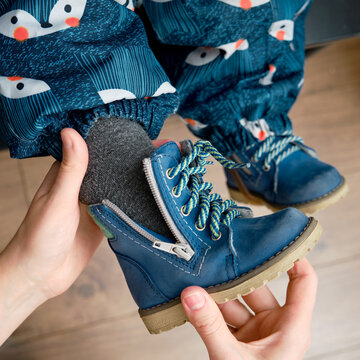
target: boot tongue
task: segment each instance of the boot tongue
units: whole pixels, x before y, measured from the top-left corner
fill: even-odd
[[[186,156],[188,156],[193,150],[194,146],[191,140],[189,139],[187,139],[180,142],[181,148],[181,153],[183,157]]]
[[[162,145],[154,151],[151,155],[151,157],[154,157],[159,155],[163,155],[172,156],[178,162],[180,162],[182,157],[182,155],[178,146],[176,142],[171,141]]]
[[[158,148],[152,153],[152,157],[155,156],[163,154],[165,155],[169,155],[173,157],[179,162],[181,161],[182,157],[184,157],[188,155],[192,152],[193,148],[193,144],[191,140],[185,140],[180,143],[181,147],[181,152],[176,142],[171,141],[164,144]]]

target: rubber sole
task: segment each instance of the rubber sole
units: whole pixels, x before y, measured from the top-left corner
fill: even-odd
[[[290,244],[264,263],[238,278],[228,282],[209,287],[205,289],[213,298],[218,303],[222,303],[239,298],[250,293],[256,289],[263,286],[268,282],[278,277],[281,272],[285,272],[292,268],[295,262],[305,257],[309,251],[313,248],[321,236],[322,228],[318,221],[311,217],[306,227],[300,235]],[[166,303],[144,310],[139,309],[139,314],[148,330],[152,334],[158,334],[184,324],[188,320],[179,297]]]
[[[250,192],[246,189],[242,182],[240,178],[234,174],[234,178],[240,190],[237,190],[229,187],[229,191],[231,198],[238,202],[247,204],[256,205],[265,205],[269,209],[275,212],[283,209],[289,207],[294,207],[308,215],[313,214],[330,206],[333,205],[346,196],[349,191],[349,188],[344,178],[340,185],[332,191],[325,195],[317,199],[297,204],[281,205],[268,202],[260,196]]]

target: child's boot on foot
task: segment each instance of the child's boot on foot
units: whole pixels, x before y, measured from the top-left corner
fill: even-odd
[[[281,135],[269,134],[269,132],[261,128],[261,124],[254,122],[246,122],[245,126],[257,140],[250,145],[233,153],[232,159],[237,162],[251,162],[250,169],[225,170],[229,189],[232,198],[240,202],[255,204],[263,204],[275,211],[291,206],[297,208],[305,213],[310,214],[336,203],[348,193],[348,187],[344,178],[334,167],[319,160],[314,150],[305,145],[300,137],[293,135],[292,131],[286,131]]]

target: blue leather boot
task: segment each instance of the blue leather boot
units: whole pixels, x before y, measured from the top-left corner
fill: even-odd
[[[172,238],[166,238],[147,229],[130,219],[122,210],[106,199],[100,204],[89,206],[89,212],[108,238],[111,247],[115,253],[125,275],[127,283],[134,299],[139,307],[139,313],[150,333],[160,333],[187,322],[180,300],[181,291],[191,285],[197,285],[206,289],[219,304],[248,293],[277,277],[280,272],[289,270],[296,261],[304,257],[320,238],[321,227],[314,218],[309,218],[293,207],[268,216],[253,218],[251,210],[237,206],[233,200],[222,201],[220,195],[211,193],[212,185],[202,179],[206,171],[205,166],[210,163],[205,160],[210,154],[225,167],[231,169],[245,166],[226,159],[207,141],[199,141],[193,146],[188,146],[187,154],[181,153],[177,145],[172,142],[167,143],[156,150],[151,157],[144,160],[143,164],[146,177],[155,200],[172,234]]]
[[[295,207],[305,213],[310,214],[334,204],[346,195],[349,190],[345,180],[334,167],[319,160],[315,151],[305,145],[300,137],[294,135],[289,131],[280,136],[269,133],[266,129],[261,129],[261,124],[258,124],[258,128],[251,129],[255,137],[255,131],[260,132],[260,136],[256,136],[257,141],[246,148],[233,153],[231,158],[238,163],[251,162],[251,167],[233,170],[225,169],[230,194],[233,199],[244,203],[265,205],[273,211],[277,211],[289,207]],[[261,135],[265,140],[261,141]]]

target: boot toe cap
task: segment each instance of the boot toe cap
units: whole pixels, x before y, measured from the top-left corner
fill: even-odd
[[[297,209],[293,208],[288,208],[270,215],[256,218],[239,219],[235,220],[232,226],[233,235],[230,237],[231,245],[234,251],[235,259],[239,273],[239,275],[245,273],[262,264],[275,255],[280,252],[299,237],[306,227],[309,222],[309,218]]]

